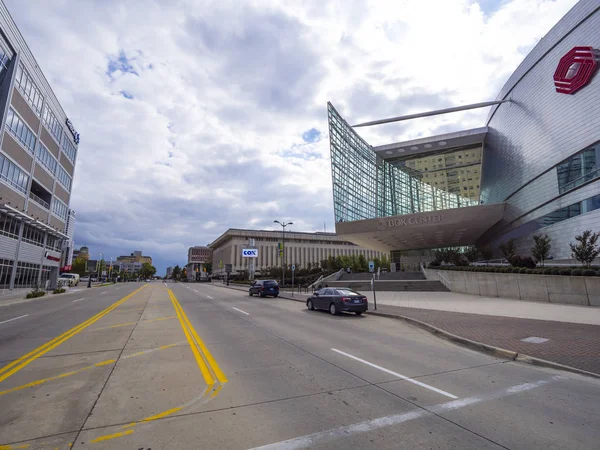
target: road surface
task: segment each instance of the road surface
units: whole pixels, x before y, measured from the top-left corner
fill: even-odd
[[[0,449],[27,448],[153,449],[348,448],[449,448],[596,449],[600,440],[600,380],[499,359],[455,346],[426,332],[391,319],[347,314],[334,317],[325,312],[308,311],[303,304],[281,299],[250,297],[244,292],[201,284],[151,282],[126,284],[83,290],[80,295],[54,296],[0,308]]]

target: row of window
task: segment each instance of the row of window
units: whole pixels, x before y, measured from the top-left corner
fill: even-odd
[[[56,117],[56,116],[48,106],[47,103],[44,107],[43,119],[44,123],[53,136],[56,138],[57,142],[61,142],[63,130],[62,126]]]
[[[33,155],[35,152],[35,147],[36,135],[14,111],[11,107],[7,113],[6,126],[10,131],[12,135],[23,144],[28,151]]]
[[[58,217],[66,221],[68,213],[68,209],[67,205],[62,202],[55,197],[54,197],[52,201],[52,213],[56,215]]]
[[[1,84],[7,71],[8,65],[10,58],[7,52],[3,47],[4,46],[0,45],[0,84]]]
[[[29,180],[29,176],[16,165],[5,157],[4,155],[0,154],[0,179],[22,193],[26,195]]]
[[[36,160],[42,165],[53,175],[55,174],[57,169],[58,163],[57,161],[48,149],[40,142],[38,144],[36,154]]]
[[[562,194],[575,188],[593,179],[600,177],[600,143],[595,143],[594,145],[572,156],[562,163],[557,166],[557,175],[558,179],[559,193]]]
[[[38,116],[42,115],[43,99],[41,92],[35,85],[32,78],[22,64],[19,64],[16,74],[15,84],[34,111]]]
[[[557,223],[595,210],[600,209],[600,194],[552,212],[541,217],[535,220],[539,227],[545,227],[553,225]]]
[[[62,144],[62,148],[63,152],[71,162],[71,163],[75,164],[77,149],[73,143],[71,141],[67,133],[63,134]]]
[[[20,220],[13,216],[10,216],[3,212],[0,212],[0,234],[14,239],[18,239],[19,228],[21,224]],[[44,232],[38,228],[33,227],[26,223],[24,226],[22,238],[25,241],[34,245],[43,246],[43,240]],[[52,250],[57,251],[61,251],[61,244],[62,240],[52,235],[48,235],[46,241],[46,248]]]
[[[56,175],[57,180],[61,183],[66,190],[70,192],[71,189],[72,179],[71,177],[64,168],[60,165],[58,165]]]

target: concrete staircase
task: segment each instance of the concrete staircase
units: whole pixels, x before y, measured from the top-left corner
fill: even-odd
[[[381,273],[379,279],[381,281],[411,280],[424,280],[426,279],[422,272],[391,272]],[[343,273],[339,280],[340,281],[370,281],[372,277],[372,273]]]
[[[400,291],[423,292],[448,292],[449,290],[441,281],[435,280],[427,280],[422,272],[395,272],[391,273],[382,273],[379,280],[375,280],[375,287],[376,291]],[[372,290],[371,283],[372,273],[344,273],[337,281],[331,280],[323,284],[324,287],[326,283],[329,287],[347,287],[359,291],[368,291]]]

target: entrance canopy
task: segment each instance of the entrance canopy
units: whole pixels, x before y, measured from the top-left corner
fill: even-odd
[[[473,245],[481,235],[499,221],[503,217],[505,203],[487,205],[480,205],[419,213],[362,220],[336,223],[336,231],[337,235],[360,246],[384,252],[399,250],[409,250],[450,247]]]

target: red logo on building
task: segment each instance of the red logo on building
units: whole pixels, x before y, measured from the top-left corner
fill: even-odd
[[[580,89],[589,83],[598,65],[598,51],[590,47],[574,47],[560,59],[559,63],[554,75],[554,83],[558,93],[573,94]]]

